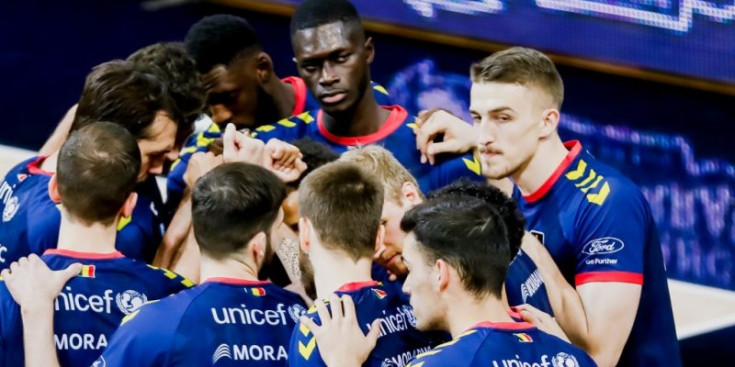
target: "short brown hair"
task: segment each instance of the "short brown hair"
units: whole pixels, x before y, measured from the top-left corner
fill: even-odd
[[[378,180],[383,183],[385,196],[386,200],[390,200],[400,205],[402,187],[404,183],[409,182],[419,189],[419,186],[416,180],[406,168],[395,158],[391,152],[381,146],[373,145],[353,148],[343,153],[339,161],[351,162],[374,174]]]
[[[471,66],[471,78],[474,83],[491,82],[515,83],[523,85],[531,84],[541,88],[549,94],[560,110],[564,96],[564,88],[562,79],[553,62],[544,54],[534,49],[519,47],[513,47],[494,54]]]
[[[353,163],[337,161],[327,164],[314,171],[303,180],[299,190],[299,210],[300,216],[310,221],[322,245],[330,249],[343,250],[355,261],[364,258],[371,258],[373,254],[383,206],[383,186],[376,178]]]
[[[99,223],[110,225],[135,187],[141,163],[139,148],[133,136],[120,125],[107,122],[96,122],[71,133],[69,137],[60,149],[56,171],[59,191],[64,208],[73,218],[86,224]]]
[[[78,105],[77,111],[71,129],[73,131],[98,121],[107,121],[121,125],[126,129],[137,139],[144,139],[149,137],[150,129],[158,112],[165,112],[174,122],[182,120],[164,82],[151,67],[119,60],[115,60],[97,65],[87,77]]]

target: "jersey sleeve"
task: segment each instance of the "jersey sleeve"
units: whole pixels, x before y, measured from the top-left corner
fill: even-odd
[[[160,290],[161,298],[171,294],[174,294],[186,289],[193,287],[194,283],[189,279],[172,271],[146,264],[145,266],[154,271],[154,273],[158,273],[166,281],[161,282]]]
[[[289,350],[288,362],[290,367],[317,367],[327,367],[320,355],[314,334],[302,323],[298,322],[292,334]],[[321,324],[315,310],[312,307],[307,314],[317,325]]]
[[[312,116],[311,112],[304,112],[304,113],[284,119],[272,124],[264,125],[258,127],[251,133],[251,137],[257,138],[267,143],[271,139],[275,138],[286,142],[290,142],[305,137],[307,134],[307,128],[309,124],[316,123],[316,119]]]
[[[481,174],[481,163],[479,158],[470,154],[464,154],[459,156],[455,156],[442,161],[438,164],[432,167],[431,176],[431,190],[438,189],[448,185],[460,178],[465,177],[473,181],[481,182],[485,182],[485,178]]]
[[[120,367],[138,366],[142,367],[151,366],[165,366],[169,355],[175,334],[175,325],[166,321],[170,315],[161,315],[149,304],[127,316],[123,320],[121,325],[111,338],[107,347],[93,366]]]
[[[371,82],[371,86],[373,91],[374,98],[378,105],[385,106],[389,106],[394,104],[389,93],[383,86],[375,82]]]
[[[575,285],[595,282],[619,282],[643,285],[644,253],[650,231],[654,230],[645,199],[633,184],[622,180],[603,180],[600,190],[585,196],[587,202],[583,204],[575,225],[576,230],[573,238],[576,257]]]

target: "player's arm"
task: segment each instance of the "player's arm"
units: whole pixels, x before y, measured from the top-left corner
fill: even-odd
[[[13,298],[20,306],[23,325],[24,350],[26,367],[52,367],[59,366],[53,336],[54,301],[67,281],[79,273],[81,269],[81,264],[74,264],[63,270],[57,271],[51,271],[37,255],[33,254],[26,258],[22,258],[17,262],[12,263],[10,268],[3,270],[1,274]]]
[[[306,316],[301,317],[301,325],[305,326],[314,336],[316,343],[319,347],[319,353],[325,364],[329,367],[344,367],[361,366],[368,358],[376,344],[380,333],[380,319],[374,320],[367,335],[363,333],[358,323],[354,303],[351,297],[347,295],[340,297],[333,295],[330,299],[330,310],[327,310],[327,305],[322,301],[316,301],[317,311],[322,325],[317,325],[312,319]]]
[[[548,252],[533,236],[527,235],[524,239],[523,248],[536,263],[546,284],[550,302],[558,323],[573,343],[586,351],[601,366],[616,366],[632,328],[640,301],[643,278],[643,251],[646,239],[646,215],[639,197],[632,195],[627,197],[624,192],[612,195],[599,207],[589,207],[575,229],[579,232],[574,240],[577,254],[576,289],[567,283]],[[589,250],[590,242],[611,237],[618,241],[607,254]]]
[[[76,104],[70,108],[59,123],[53,133],[40,149],[38,155],[41,156],[48,156],[59,150],[62,145],[67,138],[75,116],[78,105]]]

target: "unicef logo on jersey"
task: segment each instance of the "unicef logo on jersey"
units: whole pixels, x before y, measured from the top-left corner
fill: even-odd
[[[133,290],[128,290],[122,293],[121,293],[116,296],[116,303],[121,312],[128,315],[134,312],[144,304],[148,301],[146,295],[145,295]]]
[[[556,356],[552,358],[552,363],[553,367],[579,367],[579,364],[576,358],[572,355],[563,352],[559,352]]]
[[[20,207],[18,197],[14,196],[9,198],[4,209],[2,218],[3,222],[8,222],[13,219],[14,216]]]
[[[299,323],[299,321],[300,317],[306,313],[306,309],[302,306],[298,304],[294,304],[294,305],[288,307],[288,310],[289,314],[295,323]]]
[[[582,249],[582,253],[589,255],[597,255],[610,254],[618,252],[624,248],[624,242],[618,238],[612,237],[604,237],[589,241]]]
[[[416,328],[417,321],[415,316],[411,307],[403,304],[402,309],[403,307],[403,312],[410,325],[414,328]]]

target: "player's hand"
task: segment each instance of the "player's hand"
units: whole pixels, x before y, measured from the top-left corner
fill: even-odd
[[[57,271],[50,270],[46,264],[35,254],[31,254],[28,258],[24,257],[12,263],[8,269],[3,270],[0,274],[5,282],[8,289],[14,300],[20,305],[21,309],[27,310],[37,310],[52,307],[54,301],[61,291],[64,285],[73,277],[79,274],[82,268],[82,264],[76,263],[71,265],[65,269]]]
[[[374,320],[367,335],[363,334],[356,317],[355,306],[351,297],[347,295],[340,297],[332,295],[330,301],[331,315],[323,301],[319,300],[315,302],[318,314],[321,320],[321,326],[317,325],[314,321],[305,316],[301,316],[301,321],[315,336],[321,357],[328,367],[361,366],[365,362],[375,346],[380,333],[380,319]]]
[[[276,139],[270,139],[264,148],[263,160],[263,167],[271,171],[283,181],[287,183],[298,180],[303,172],[307,169],[307,165],[302,160],[303,155],[297,147]]]
[[[515,307],[519,310],[524,321],[532,324],[540,330],[557,337],[568,342],[571,342],[564,332],[553,317],[546,313],[528,304],[525,304]]]
[[[241,162],[259,165],[263,165],[264,144],[261,140],[252,138],[241,132],[237,131],[235,125],[230,123],[226,127],[223,136],[223,156],[225,162]]]
[[[417,128],[414,131],[416,138],[417,149],[421,151],[421,162],[424,163],[428,162],[433,165],[435,163],[436,155],[443,153],[465,153],[472,150],[476,144],[476,138],[472,126],[459,118],[442,109],[436,108],[424,111],[421,111],[416,119]],[[440,135],[444,137],[438,142],[433,141]]]
[[[184,181],[191,190],[199,178],[224,162],[221,156],[216,156],[210,152],[206,153],[198,152],[192,155],[188,163],[186,171],[184,175]]]

